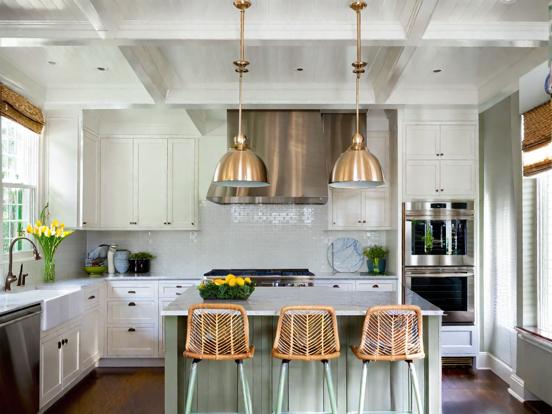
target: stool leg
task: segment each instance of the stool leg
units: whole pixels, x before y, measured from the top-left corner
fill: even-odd
[[[284,394],[285,379],[286,377],[289,361],[285,360],[283,360],[281,366],[279,383],[278,392],[276,403],[276,407],[275,412],[277,414],[281,414],[282,410]]]
[[[244,406],[245,414],[252,414],[250,403],[249,392],[249,388],[244,374],[243,361],[241,360],[237,360],[236,362],[238,366],[238,372],[241,384]]]
[[[323,362],[322,360],[325,370],[325,376],[330,402],[332,413],[333,414],[337,414],[337,407],[335,394],[333,385],[333,381],[329,361],[325,360]]]
[[[420,393],[418,379],[415,368],[414,363],[411,361],[407,361],[414,389],[415,399],[416,397],[417,409],[419,414],[423,414],[424,413]]]
[[[365,400],[365,396],[367,377],[368,367],[369,361],[363,361],[362,374],[361,379],[360,392],[359,403],[358,414],[362,414],[364,410]]]
[[[199,360],[194,359],[192,363],[191,368],[189,380],[186,400],[185,413],[190,414],[191,412],[193,397],[195,386],[197,375],[197,367]]]

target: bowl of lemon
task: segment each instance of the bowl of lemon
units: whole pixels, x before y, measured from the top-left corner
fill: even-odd
[[[203,281],[198,287],[200,296],[205,300],[211,300],[215,299],[222,300],[247,300],[255,289],[255,283],[248,277],[237,277],[233,274],[229,274],[224,278],[219,278],[212,280]]]

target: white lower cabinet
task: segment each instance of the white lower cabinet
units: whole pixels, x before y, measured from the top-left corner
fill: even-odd
[[[379,280],[373,280],[369,281],[356,281],[356,291],[376,291],[389,292],[396,291],[397,287],[397,282],[394,280],[385,281]]]
[[[157,325],[148,325],[146,326],[133,326],[115,327],[111,326],[107,328],[107,336],[108,340],[107,345],[108,356],[113,357],[149,357],[154,358],[157,354]]]
[[[443,356],[476,356],[478,353],[478,347],[476,330],[476,326],[452,325],[446,325],[442,327],[441,336],[441,350]]]
[[[40,365],[40,404],[43,406],[60,393],[64,389],[70,386],[78,377],[80,373],[80,321],[73,321],[55,329],[51,332],[45,332],[41,340]]]
[[[315,281],[314,284],[317,287],[326,287],[339,288],[348,291],[354,291],[355,289],[355,283],[354,281],[344,280],[322,280],[318,281]]]
[[[101,310],[97,307],[87,311],[83,316],[81,322],[81,336],[80,340],[81,346],[80,355],[81,365],[81,369],[86,369],[94,365],[100,358],[102,331],[102,327]]]

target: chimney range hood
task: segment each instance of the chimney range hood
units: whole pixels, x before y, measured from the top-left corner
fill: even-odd
[[[221,187],[211,183],[206,200],[219,204],[326,204],[328,199],[328,184],[332,166],[339,156],[350,144],[350,139],[355,128],[354,113],[322,113],[317,110],[243,110],[243,132],[251,138],[249,142],[251,148],[264,162],[267,168],[269,186],[257,188],[235,187]],[[232,146],[234,137],[238,129],[238,112],[230,109],[227,113],[227,125],[228,147]],[[366,130],[365,117],[361,117],[361,130]]]

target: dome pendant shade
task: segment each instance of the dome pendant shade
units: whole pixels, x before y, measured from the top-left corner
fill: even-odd
[[[373,188],[384,184],[384,179],[380,163],[374,155],[364,148],[360,149],[355,149],[351,147],[341,154],[334,166],[331,176],[330,187],[337,188]]]
[[[252,151],[245,145],[235,145],[232,149],[221,158],[215,170],[213,181],[215,185],[226,187],[264,187],[269,186],[266,167],[263,161]]]

